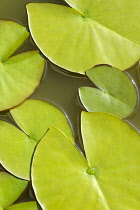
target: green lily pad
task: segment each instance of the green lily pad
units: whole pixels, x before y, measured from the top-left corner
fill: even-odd
[[[91,167],[94,171],[95,176],[102,194],[104,197],[108,205],[109,209],[139,209],[140,203],[140,175],[139,177],[140,169],[140,136],[130,125],[116,117],[108,114],[102,113],[92,113],[82,112],[82,133],[85,150],[87,159]]]
[[[134,0],[128,4],[128,0],[119,1],[111,0],[103,1],[105,0],[85,0],[68,0],[66,1],[72,8],[56,4],[46,3],[31,3],[27,5],[29,25],[33,39],[41,50],[51,61],[60,66],[73,72],[77,72],[83,74],[86,70],[91,68],[95,65],[102,64],[109,64],[122,70],[126,69],[135,63],[140,57],[140,29],[139,25],[140,21],[140,4],[139,0]]]
[[[24,103],[17,107],[10,110],[10,112],[16,122],[21,129],[29,136],[37,142],[42,138],[50,127],[51,126],[57,127],[60,130],[65,133],[66,136],[73,141],[74,141],[74,139],[72,131],[69,123],[63,112],[55,106],[50,103],[47,102],[42,100],[35,100],[31,99],[33,100],[26,100]]]
[[[5,209],[6,210],[38,210],[39,209],[36,202],[34,201],[30,202],[19,203],[14,205],[13,205]]]
[[[24,103],[10,111],[14,119],[18,125],[25,132],[23,132],[14,126],[4,121],[0,121],[0,148],[2,148],[0,151],[0,160],[2,165],[9,171],[16,176],[24,179],[29,180],[30,178],[30,169],[31,161],[34,150],[37,143],[46,133],[50,126],[55,126],[71,138],[71,140],[73,139],[72,132],[69,124],[66,118],[62,112],[58,108],[54,106],[49,103],[39,100],[28,100],[24,102]]]
[[[39,84],[44,70],[45,60],[40,55],[38,51],[25,52],[12,57],[10,57],[15,50],[25,41],[29,34],[26,29],[26,28],[12,21],[0,20],[0,32],[1,30],[0,39],[0,45],[2,46],[0,50],[0,76],[1,80],[0,87],[0,110],[5,110],[15,106],[19,104],[32,94],[36,88]]]
[[[137,103],[137,96],[136,89],[133,84],[131,80],[126,73],[122,72],[119,70],[112,67],[104,66],[97,66],[90,70],[86,71],[87,76],[93,81],[95,85],[99,87],[100,89],[89,87],[81,87],[79,90],[79,95],[82,103],[86,109],[90,112],[106,112],[117,116],[121,118],[124,118],[132,113]]]
[[[29,33],[25,27],[13,21],[0,20],[0,32],[1,30],[0,37],[0,62],[3,62],[7,60],[18,48],[22,45],[29,35]]]
[[[27,186],[28,182],[23,180],[18,179],[11,175],[6,172],[2,171],[0,171],[0,209],[2,209],[10,205],[16,200],[18,199],[18,198],[25,189]]]
[[[59,131],[55,128],[51,128],[39,143],[36,148],[33,158],[31,173],[33,186],[37,199],[44,210],[62,209],[67,210],[75,209],[76,210],[82,209],[86,210],[93,209],[97,210],[101,209],[108,210],[117,210],[121,209],[125,210],[130,209],[139,209],[140,203],[140,160],[139,156],[140,152],[140,135],[127,124],[117,117],[104,113],[88,113],[82,112],[82,131],[83,139],[87,160],[74,145],[71,141],[70,141]]]

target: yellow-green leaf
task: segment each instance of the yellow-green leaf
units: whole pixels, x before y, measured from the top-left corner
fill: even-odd
[[[40,49],[51,61],[60,66],[73,72],[84,74],[85,70],[89,69],[98,64],[109,64],[122,70],[124,70],[134,64],[140,57],[140,29],[139,25],[140,21],[140,4],[139,0],[127,1],[129,0],[99,0],[67,0],[68,4],[74,8],[72,8],[56,4],[46,3],[31,3],[27,5],[29,25],[32,36],[37,45]]]
[[[10,205],[16,200],[18,199],[18,198],[25,189],[28,183],[27,181],[21,180],[11,175],[6,172],[2,171],[0,171],[0,209],[2,209]]]
[[[112,67],[104,66],[98,66],[86,71],[87,76],[93,81],[96,86],[100,88],[100,89],[89,87],[81,87],[79,90],[79,94],[81,101],[86,109],[90,112],[106,112],[117,116],[121,118],[124,118],[132,113],[137,103],[137,92],[135,87],[131,80],[126,73],[122,72],[119,70]]]

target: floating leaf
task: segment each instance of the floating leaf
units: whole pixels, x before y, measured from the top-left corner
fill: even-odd
[[[9,171],[16,176],[25,179],[30,180],[30,166],[33,153],[36,145],[38,141],[42,138],[49,128],[52,125],[57,127],[63,131],[67,135],[73,140],[72,132],[69,124],[66,118],[63,113],[57,108],[49,103],[38,100],[28,100],[19,106],[11,110],[11,114],[18,125],[24,132],[23,132],[14,126],[4,121],[0,121],[0,148],[2,148],[0,151],[0,160],[3,166]]]
[[[18,199],[18,198],[25,189],[28,183],[27,181],[21,180],[11,175],[6,172],[2,171],[0,171],[0,209],[2,209],[10,205],[16,200]]]
[[[32,164],[31,175],[35,193],[40,204],[44,210],[63,209],[69,210],[73,209],[77,210],[82,209],[88,210],[93,209],[97,210],[102,209],[110,210],[108,209],[139,209],[140,203],[140,160],[139,156],[140,152],[140,135],[126,123],[112,115],[103,113],[84,113],[82,115],[82,131],[83,139],[87,161],[85,158],[72,143],[61,132],[52,127],[39,143],[35,151]]]
[[[139,0],[134,0],[128,3],[128,0],[119,1],[111,0],[103,1],[105,0],[67,0],[67,3],[74,8],[72,8],[56,4],[44,3],[31,3],[27,5],[29,24],[32,36],[34,40],[40,49],[51,61],[60,66],[71,71],[84,74],[85,70],[92,68],[94,65],[103,64],[109,64],[122,70],[126,69],[135,63],[140,57],[140,29],[139,25],[140,21],[140,4]]]
[[[12,21],[7,21],[1,20],[0,23],[0,32],[1,30],[0,39],[0,45],[2,46],[0,50],[0,76],[1,80],[0,85],[0,110],[3,110],[8,109],[15,106],[19,104],[23,101],[34,92],[34,91],[39,84],[43,73],[44,71],[45,60],[39,55],[38,51],[35,51],[25,52],[12,57],[9,56],[24,42],[28,35],[26,28]]]
[[[52,127],[44,137],[39,143],[35,152],[32,165],[31,177],[36,196],[41,206],[44,210],[49,209],[51,210],[56,209],[56,210],[61,209],[67,210],[72,209],[86,209],[84,210],[91,209],[86,207],[87,206],[86,198],[88,201],[89,207],[92,207],[97,197],[94,197],[91,189],[92,183],[92,179],[89,179],[86,173],[87,167],[88,169],[88,164],[86,160],[71,141],[68,140],[61,132],[56,129]],[[98,194],[95,192],[96,196]]]
[[[108,114],[102,113],[92,113],[82,112],[82,133],[85,150],[87,159],[91,167],[94,171],[95,177],[97,181],[102,194],[104,197],[108,205],[109,209],[139,209],[140,203],[140,175],[139,177],[140,169],[140,135],[128,124],[120,119]]]
[[[52,125],[65,133],[66,137],[67,136],[73,141],[74,139],[70,125],[67,119],[62,111],[55,106],[50,103],[46,102],[42,100],[26,100],[24,103],[19,106],[15,108],[10,110],[10,112],[18,125],[28,136],[38,142],[44,135],[46,132]]]
[[[39,209],[36,202],[34,201],[30,202],[19,203],[14,205],[13,205],[5,209],[6,210],[38,210]]]
[[[21,46],[29,35],[29,33],[25,27],[13,21],[0,20],[0,32],[1,30],[0,37],[0,62],[4,62],[5,61]]]
[[[137,101],[137,97],[136,90],[131,80],[127,75],[126,73],[122,72],[119,70],[111,67],[105,66],[99,66],[85,72],[87,75],[100,89],[88,87],[81,87],[79,90],[79,94],[81,101],[85,107],[89,112],[106,112],[117,116],[121,118],[123,118],[131,114],[136,106]]]

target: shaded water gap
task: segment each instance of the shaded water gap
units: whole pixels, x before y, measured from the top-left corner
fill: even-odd
[[[139,76],[140,72],[140,61],[138,61],[138,62],[128,69],[126,71],[132,80],[135,85],[137,91],[138,97],[137,105],[135,109],[131,115],[125,118],[126,123],[127,122],[132,126],[140,133],[140,74]]]

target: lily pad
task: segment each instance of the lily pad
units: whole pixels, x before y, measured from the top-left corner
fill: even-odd
[[[42,138],[50,127],[51,126],[57,127],[60,130],[65,133],[66,136],[73,141],[74,141],[74,139],[72,131],[69,123],[63,112],[58,108],[50,103],[42,100],[37,100],[29,99],[31,100],[26,100],[24,103],[17,107],[10,110],[10,112],[12,116],[20,128],[29,136],[37,142]]]
[[[36,202],[34,201],[30,202],[19,203],[14,205],[13,205],[5,209],[6,210],[38,210],[39,209]]]
[[[93,69],[86,71],[87,76],[93,81],[95,85],[99,87],[100,89],[89,87],[81,87],[79,90],[79,95],[82,103],[86,109],[90,112],[106,112],[117,116],[121,118],[124,118],[132,113],[137,103],[137,93],[133,83],[126,73],[122,72],[119,70],[112,67],[104,66],[97,66],[99,67],[94,67]]]
[[[29,35],[29,31],[28,33],[27,28],[13,21],[4,20],[0,20],[0,32],[1,30],[0,37],[0,62],[3,62],[7,60],[18,48],[22,45]]]
[[[128,4],[128,0],[119,1],[111,0],[103,1],[105,0],[85,0],[67,0],[66,2],[74,8],[72,8],[61,5],[48,3],[31,3],[27,5],[29,25],[32,36],[37,45],[40,49],[51,61],[60,66],[73,72],[84,74],[85,70],[89,69],[98,64],[109,64],[119,69],[124,70],[134,64],[140,57],[140,29],[139,25],[140,21],[140,4],[139,0],[134,0]]]
[[[1,30],[0,39],[0,45],[2,46],[0,50],[0,76],[1,80],[0,87],[0,110],[5,110],[15,106],[19,104],[32,94],[36,88],[39,84],[42,77],[44,71],[45,61],[41,56],[38,51],[32,51],[26,52],[10,57],[15,50],[25,41],[29,34],[26,29],[26,28],[22,26],[15,22],[11,21],[1,20],[0,23],[0,32]]]
[[[32,156],[36,145],[38,141],[42,138],[51,125],[55,126],[67,135],[73,140],[72,132],[69,124],[66,118],[62,112],[58,108],[54,106],[49,103],[39,100],[28,100],[19,106],[11,110],[11,114],[18,125],[24,132],[23,132],[14,126],[4,121],[0,121],[0,148],[2,148],[0,151],[0,161],[3,166],[9,171],[16,176],[25,179],[30,180],[30,168]]]
[[[6,207],[10,205],[16,200],[18,199],[18,198],[25,189],[27,186],[28,182],[23,180],[18,179],[11,175],[6,172],[2,171],[0,171],[0,209],[4,209]]]
[[[98,210],[101,209],[107,210],[112,209],[116,210],[121,209],[125,210],[128,209],[139,209],[140,203],[140,160],[139,156],[140,152],[140,135],[127,124],[120,119],[112,115],[104,113],[88,113],[82,112],[82,133],[87,161],[85,158],[75,146],[72,142],[67,139],[62,133],[55,128],[51,128],[39,143],[35,151],[32,164],[31,174],[34,191],[41,206],[44,210],[62,209],[67,210],[75,209],[76,210],[83,209],[87,210],[92,209]]]

